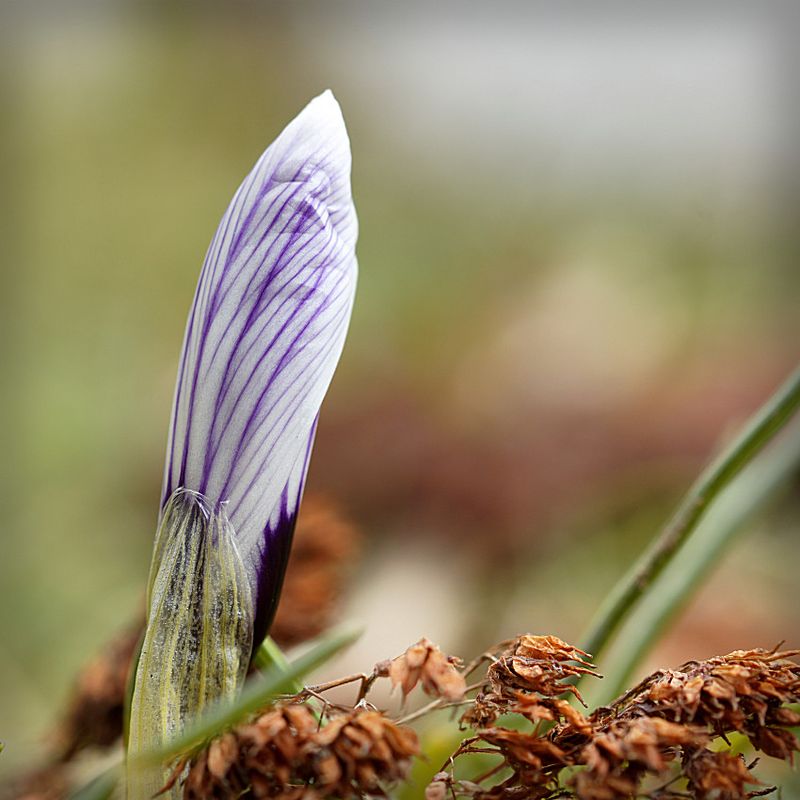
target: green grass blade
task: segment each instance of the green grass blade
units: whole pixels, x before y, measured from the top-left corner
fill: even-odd
[[[656,539],[637,563],[624,575],[601,606],[587,633],[582,639],[581,647],[598,658],[636,604],[649,589],[694,531],[710,506],[735,477],[785,425],[800,405],[800,369],[799,367],[759,410],[753,416],[739,435],[702,473],[686,494],[678,508]]]
[[[107,800],[112,797],[122,777],[123,772],[122,768],[122,764],[116,764],[91,780],[88,784],[70,794],[69,800]]]
[[[269,635],[256,651],[253,657],[253,662],[256,667],[263,671],[268,672],[274,670],[285,671],[290,668],[290,664],[284,653]],[[296,682],[290,691],[298,692],[302,689],[302,685],[298,682]]]
[[[800,468],[800,425],[794,424],[787,433],[731,483],[698,527],[694,535],[664,572],[624,625],[603,667],[607,679],[596,693],[601,704],[609,702],[625,690],[633,672],[719,562],[722,555],[748,523],[763,508]]]

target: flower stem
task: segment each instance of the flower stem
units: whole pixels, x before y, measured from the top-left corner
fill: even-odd
[[[596,658],[606,647],[614,634],[639,600],[648,590],[693,532],[711,504],[731,481],[775,435],[788,421],[800,405],[800,368],[798,368],[764,405],[755,413],[738,437],[701,473],[657,538],[640,559],[621,579],[601,606],[580,646]]]

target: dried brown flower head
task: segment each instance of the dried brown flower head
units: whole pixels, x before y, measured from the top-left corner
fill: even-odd
[[[576,687],[566,681],[577,676],[595,673],[586,653],[553,636],[537,636],[528,634],[516,638],[497,654],[487,672],[485,684],[474,705],[464,716],[464,721],[473,726],[481,727],[492,724],[501,714],[518,713],[533,722],[544,720],[554,721],[565,715],[571,718],[577,728],[585,727],[585,718],[566,702],[557,698],[565,693],[570,693],[581,699]]]
[[[617,716],[656,715],[675,722],[706,726],[712,733],[723,734],[735,731],[747,735],[754,747],[770,756],[790,760],[798,747],[797,741],[787,727],[800,724],[800,715],[784,705],[800,701],[800,666],[789,659],[797,655],[800,651],[779,652],[759,650],[735,651],[729,654],[699,662],[688,662],[677,669],[655,673],[613,704]]]
[[[267,712],[251,723],[239,727],[217,739],[192,760],[184,785],[184,797],[188,800],[207,798],[237,798],[241,796],[318,800],[333,798],[384,796],[388,786],[406,777],[413,756],[420,753],[416,735],[411,729],[396,724],[377,711],[361,707],[337,715],[324,724],[319,723],[309,706],[302,704],[286,704]]]
[[[503,773],[502,782],[486,785],[458,780],[441,772],[431,786],[431,800],[438,800],[444,789],[450,797],[466,796],[479,800],[574,797],[583,800],[692,797],[701,800],[740,800],[765,794],[744,760],[728,751],[709,750],[711,741],[734,731],[747,736],[754,747],[771,756],[790,761],[799,744],[789,727],[800,724],[800,715],[786,705],[800,702],[800,666],[789,659],[798,653],[757,650],[741,651],[653,674],[608,707],[601,707],[586,717],[555,695],[564,690],[563,677],[590,671],[584,654],[551,637],[521,637],[506,648],[489,668],[484,688],[462,720],[478,729],[454,754],[495,752],[500,761],[487,777]],[[500,715],[518,714],[534,724],[532,730],[511,730],[496,723]],[[689,794],[671,788],[684,779]]]
[[[296,763],[301,759],[301,752],[318,728],[318,723],[310,709],[304,705],[287,705],[266,712],[249,724],[243,725],[215,740],[192,760],[184,785],[184,798],[237,797],[251,789],[255,797],[294,797],[300,782],[292,786]],[[176,781],[183,771],[180,764],[174,776]]]
[[[579,697],[576,688],[564,680],[585,674],[593,674],[593,665],[588,661],[589,655],[553,636],[537,636],[528,634],[516,638],[488,670],[487,677],[491,688],[519,689],[529,692],[535,692],[544,697],[556,697],[569,691]]]
[[[349,787],[353,795],[366,794],[382,794],[381,784],[392,783],[405,777],[410,766],[411,758],[420,752],[416,734],[409,728],[397,725],[377,711],[358,709],[332,720],[315,735],[315,744],[325,752],[330,763],[336,762],[326,779],[320,781],[330,796],[346,796]]]
[[[376,666],[376,674],[389,677],[394,687],[400,686],[404,698],[420,683],[427,694],[453,702],[463,698],[466,688],[465,678],[458,670],[461,661],[445,654],[428,639],[424,638],[410,647],[400,656],[389,662],[383,662]]]
[[[482,743],[494,745],[514,772],[518,783],[528,786],[544,786],[549,784],[552,775],[569,764],[569,756],[553,740],[528,732],[512,730],[500,727],[493,727],[479,733],[479,739]]]
[[[631,719],[613,720],[595,732],[590,743],[580,752],[577,761],[586,767],[577,774],[574,783],[577,795],[584,800],[609,800],[613,798],[627,798],[636,793],[641,779],[647,774],[660,776],[677,756],[679,747],[697,748],[704,747],[709,739],[704,728],[673,723],[658,717],[640,717]]]
[[[684,770],[688,780],[688,789],[697,800],[733,800],[749,796],[747,785],[756,785],[760,783],[753,775],[748,768],[742,756],[722,751],[716,753],[705,749],[691,754],[685,759]]]

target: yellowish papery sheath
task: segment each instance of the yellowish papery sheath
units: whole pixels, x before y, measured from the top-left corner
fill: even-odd
[[[150,764],[139,756],[159,749],[181,733],[185,726],[213,702],[234,697],[244,682],[252,648],[254,610],[250,587],[234,539],[234,532],[223,508],[215,509],[198,493],[179,489],[167,501],[157,533],[147,592],[148,619],[132,696],[128,745],[127,788],[129,800],[152,798],[164,785],[171,772],[169,765]],[[161,797],[180,797],[182,792],[178,786]]]

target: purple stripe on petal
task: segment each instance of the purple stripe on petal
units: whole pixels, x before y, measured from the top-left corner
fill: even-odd
[[[263,541],[260,550],[262,557],[253,590],[261,600],[256,611],[254,631],[254,641],[261,642],[268,632],[279,603],[279,599],[296,522],[297,514],[289,511],[290,508],[297,509],[300,504],[316,431],[318,418],[315,418],[299,468],[300,483],[292,497],[288,486],[281,495],[281,512],[276,524],[266,527],[263,533]]]
[[[349,142],[338,105],[329,91],[312,101],[263,154],[233,197],[206,254],[186,331],[175,394],[164,479],[162,504],[177,487],[198,491],[215,503],[225,502],[241,555],[256,594],[257,642],[264,636],[276,606],[308,465],[319,410],[342,349],[351,311],[357,274],[355,251],[357,223],[351,196]]]

